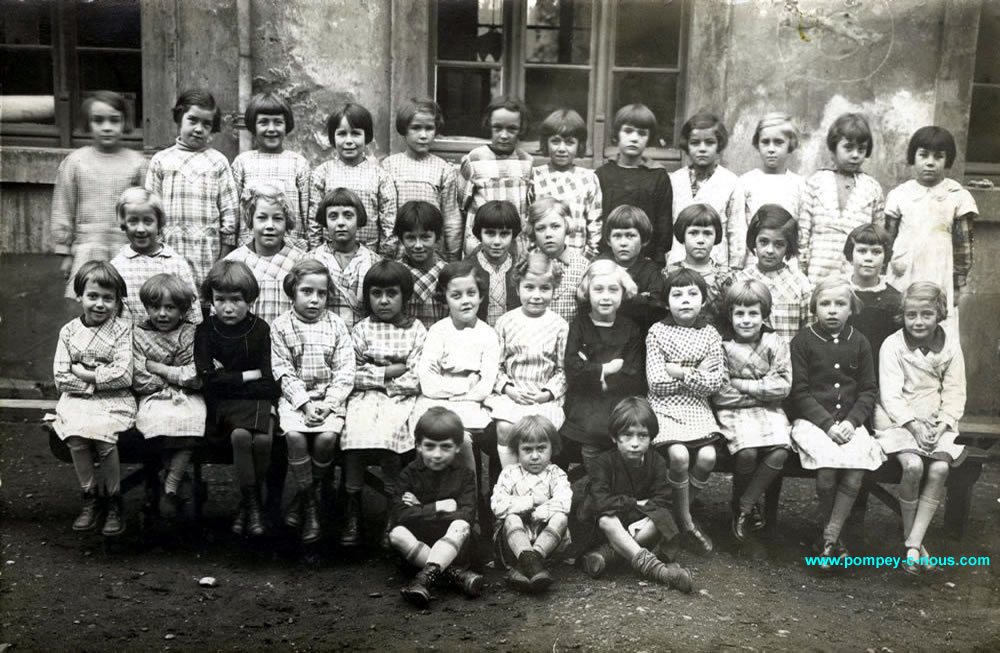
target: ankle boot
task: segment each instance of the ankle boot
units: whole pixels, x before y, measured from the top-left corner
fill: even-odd
[[[467,569],[458,569],[454,567],[449,567],[442,571],[440,577],[440,583],[445,586],[459,590],[465,595],[472,598],[480,596],[483,588],[483,577],[479,574]]]
[[[303,508],[303,523],[301,537],[303,544],[310,544],[318,541],[321,537],[321,526],[319,518],[319,514],[318,503],[315,490],[305,492],[302,500]]]
[[[233,522],[231,526],[231,531],[236,535],[241,537],[244,533],[247,514],[246,510],[245,501],[241,499]]]
[[[80,514],[73,523],[72,527],[74,531],[90,531],[97,527],[98,511],[97,495],[91,490],[82,492],[82,506]]]
[[[402,597],[412,604],[418,607],[423,608],[427,606],[432,598],[429,589],[438,583],[441,577],[442,571],[439,565],[435,563],[427,563],[419,573],[417,573],[412,582],[401,590]]]
[[[361,492],[350,492],[348,494],[345,508],[346,510],[344,526],[340,538],[340,545],[346,547],[357,546],[361,541],[360,525],[361,519]]]
[[[586,573],[593,578],[599,578],[603,573],[608,563],[612,561],[615,555],[613,548],[607,542],[584,554],[582,561],[583,566]]]
[[[543,559],[539,553],[533,550],[530,550],[522,552],[518,559],[518,569],[528,580],[530,591],[535,592],[541,592],[548,588],[552,583],[552,576],[544,569]]]
[[[259,537],[263,535],[265,531],[257,487],[249,486],[242,489],[243,501],[246,508],[246,530],[247,534],[253,537]]]
[[[284,519],[285,525],[294,530],[298,530],[302,523],[303,492],[299,490],[293,498]]]
[[[121,535],[125,530],[125,526],[123,506],[123,500],[120,494],[115,494],[109,497],[108,504],[108,509],[102,533],[105,537],[111,537]]]
[[[653,553],[646,549],[641,549],[635,556],[631,562],[632,568],[644,577],[687,594],[692,591],[692,578],[690,572],[675,564],[666,565],[657,559]]]

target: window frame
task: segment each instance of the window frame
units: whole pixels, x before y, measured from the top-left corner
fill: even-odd
[[[965,178],[976,177],[1000,177],[1000,158],[994,161],[976,161],[968,158],[968,140],[975,137],[971,132],[971,122],[972,102],[975,97],[976,88],[987,88],[1000,91],[1000,82],[977,82],[975,76],[976,69],[974,52],[973,60],[971,85],[969,93],[969,115],[970,121],[965,152],[966,157],[964,171]],[[978,50],[979,42],[985,35],[982,22],[985,17],[983,13],[986,9],[984,5],[980,10],[979,25],[977,29],[977,39],[976,44]]]

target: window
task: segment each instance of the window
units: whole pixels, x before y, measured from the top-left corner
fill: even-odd
[[[129,121],[134,130],[126,135],[125,142],[139,148],[142,142],[142,81],[140,0],[0,0],[0,73],[3,107],[1,131],[5,143],[69,147],[81,145],[88,140],[86,119],[81,110],[81,103],[95,90],[113,90],[123,95],[130,106]]]
[[[559,108],[571,108],[582,114],[588,125],[588,154],[601,158],[612,155],[610,127],[616,109],[633,102],[644,102],[655,112],[661,127],[657,144],[660,157],[673,144],[681,102],[685,12],[683,0],[437,0],[432,18],[432,89],[447,118],[440,142],[441,149],[457,151],[471,147],[466,139],[483,137],[482,114],[491,97],[504,93],[521,97],[527,102],[532,116],[524,139],[530,149],[538,138],[538,126],[548,113]]]
[[[981,11],[973,83],[969,130],[966,158],[966,172],[974,174],[1000,174],[1000,98],[1000,60],[995,49],[1000,36],[1000,3],[984,2]]]

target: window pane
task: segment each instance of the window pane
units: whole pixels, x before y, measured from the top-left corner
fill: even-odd
[[[481,137],[485,136],[481,121],[483,111],[492,97],[501,93],[502,84],[500,69],[485,69],[451,68],[440,65],[437,69],[436,100],[444,112],[445,124],[440,135]]]
[[[548,114],[557,109],[563,108],[574,109],[586,120],[588,104],[589,71],[576,70],[561,70],[529,69],[525,71],[526,101],[529,106],[530,120],[524,140],[537,140],[539,136],[539,126]]]
[[[681,0],[621,0],[618,6],[618,15],[616,29],[615,66],[652,67],[674,67],[678,65],[679,57],[681,17]]]
[[[55,106],[53,90],[54,78],[50,50],[22,51],[0,51],[0,77],[4,97],[2,119],[4,123],[19,122],[54,124]]]
[[[973,90],[970,117],[967,160],[980,163],[1000,163],[1000,87],[973,86]]]
[[[1000,3],[994,2],[983,2],[982,7],[977,45],[974,79],[974,83],[987,83],[1000,84],[1000,56],[997,51],[997,44],[1000,39]]]
[[[499,62],[503,53],[503,0],[440,0],[437,4],[437,59],[442,60]]]
[[[647,105],[656,115],[658,127],[655,143],[649,144],[661,147],[669,147],[673,142],[677,95],[678,75],[674,73],[645,73],[625,72],[615,74],[613,85],[613,106],[612,115],[621,107],[628,104],[639,103]],[[609,130],[609,140],[612,135]]]
[[[0,0],[0,43],[11,44],[52,45],[51,7],[51,2],[44,0]]]
[[[122,94],[130,105],[130,114],[132,118],[132,127],[142,124],[142,111],[141,96],[142,84],[141,77],[142,73],[141,54],[100,52],[101,53],[84,53],[79,54],[79,69],[81,98],[86,98],[90,92],[101,90],[111,90]],[[85,127],[83,118],[81,114],[79,127]]]
[[[141,44],[141,33],[139,0],[77,0],[77,30],[78,46],[140,48]]]
[[[528,62],[537,63],[587,64],[590,60],[590,48],[592,17],[592,0],[529,0],[527,18],[526,57]]]

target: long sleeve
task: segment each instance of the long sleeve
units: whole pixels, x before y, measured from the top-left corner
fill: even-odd
[[[733,269],[741,269],[745,266],[746,256],[746,237],[749,220],[749,208],[747,204],[747,198],[744,179],[741,177],[727,203],[726,210],[728,221],[728,228],[725,236],[728,244],[729,267]]]
[[[76,195],[77,185],[75,172],[76,168],[68,156],[59,165],[53,194],[50,227],[55,253],[63,255],[71,254],[75,236],[77,212],[77,199]]]
[[[797,336],[791,343],[790,350],[793,372],[793,379],[791,397],[796,412],[798,416],[811,422],[825,432],[829,430],[835,422],[834,418],[812,394],[807,346],[805,339],[808,335],[803,333],[801,338]]]
[[[938,421],[947,423],[951,427],[957,430],[958,423],[964,415],[966,402],[966,382],[964,358],[960,347],[955,347],[955,353],[944,373],[941,389],[941,405],[939,411]]]
[[[162,197],[163,175],[162,164],[155,155],[150,162],[146,172],[144,185],[145,189]]]
[[[220,242],[225,245],[237,246],[238,220],[240,203],[235,181],[228,163],[223,163],[217,171],[217,182],[218,192],[217,203],[219,214],[219,232]]]
[[[549,500],[540,505],[547,507],[550,513],[561,513],[568,514],[571,508],[573,495],[573,491],[566,472],[554,464],[549,466]]]
[[[160,376],[150,372],[146,369],[147,356],[139,340],[135,339],[133,347],[133,379],[132,388],[137,395],[147,395],[152,394],[167,387],[167,381]]]
[[[591,318],[584,316],[575,320],[570,326],[566,342],[565,359],[565,374],[569,387],[575,392],[579,391],[583,392],[593,390],[599,387],[603,365],[600,360],[589,360],[584,353],[585,345],[585,329],[579,320]]]
[[[523,473],[518,465],[506,468],[502,471],[491,496],[491,509],[497,518],[502,519],[513,514],[523,514],[531,511],[534,507],[532,495],[518,496],[514,494],[514,489]]]
[[[614,474],[612,456],[618,454],[613,453],[603,455],[593,460],[589,468],[590,480],[588,491],[598,515],[617,515],[636,508],[637,501],[635,497],[622,494],[616,494],[612,486]],[[647,455],[658,455],[653,452],[648,452]]]
[[[471,525],[475,523],[475,519],[477,508],[475,473],[471,470],[462,467],[455,470],[460,474],[461,482],[456,498],[457,510],[451,514],[446,513],[451,521],[462,519],[466,521]]]
[[[484,338],[481,362],[480,381],[466,393],[465,398],[472,401],[483,401],[489,397],[498,381],[500,370],[501,348],[495,331],[487,326],[484,332]]]
[[[495,379],[494,390],[497,394],[502,394],[506,385],[513,382],[507,371],[507,366],[505,357],[506,351],[506,336],[507,329],[503,328],[498,320],[497,328],[498,340],[500,352],[500,359],[497,374]]]
[[[462,254],[464,224],[463,215],[458,203],[457,172],[453,166],[449,165],[443,175],[439,201],[443,218],[443,230],[446,259],[450,262],[461,260]]]
[[[426,332],[419,321],[415,321],[413,325],[417,326],[418,334],[414,340],[413,346],[407,356],[406,363],[406,373],[389,381],[387,385],[388,396],[408,396],[420,394],[420,383],[417,368],[421,360],[424,342],[426,338]]]
[[[394,514],[393,523],[405,526],[427,521],[433,519],[438,513],[434,501],[415,506],[409,506],[402,503],[401,497],[408,492],[420,497],[421,489],[419,482],[419,471],[415,464],[411,463],[400,474],[398,482],[397,493],[394,503]]]
[[[286,341],[282,330],[276,328],[271,331],[271,360],[272,372],[276,381],[280,386],[282,394],[287,401],[294,407],[299,409],[309,401],[309,394],[303,380],[299,377],[294,364],[294,359],[291,349]]]
[[[647,457],[652,456],[657,456],[649,460],[652,473],[651,475],[649,493],[647,497],[647,506],[653,506],[663,509],[669,509],[671,505],[671,487],[669,481],[668,470],[667,465],[665,460],[650,450],[646,455]]]
[[[760,379],[744,380],[747,394],[761,401],[769,402],[780,401],[786,398],[791,391],[792,377],[792,369],[789,348],[782,338],[774,338],[771,342],[773,346],[771,365],[764,377]]]
[[[443,374],[440,366],[445,350],[443,332],[432,328],[425,340],[417,370],[422,394],[433,399],[447,399],[464,393],[469,390],[469,384],[468,377],[448,376]]]
[[[385,390],[386,386],[384,366],[374,364],[366,355],[368,345],[366,331],[367,322],[363,321],[354,326],[352,333],[352,338],[355,360],[354,389],[359,390]]]
[[[653,249],[654,256],[652,258],[657,261],[665,261],[667,253],[671,249],[673,238],[673,194],[672,185],[668,173],[664,170],[659,182],[657,195],[659,202],[654,224],[656,233],[659,238],[659,242],[655,243]]]
[[[603,198],[601,188],[596,176],[592,176],[593,184],[585,199],[585,206],[587,226],[587,246],[585,252],[588,259],[593,260],[599,253],[602,236],[603,224]]]
[[[871,416],[878,398],[878,387],[874,371],[874,365],[870,343],[859,332],[860,342],[857,378],[857,397],[846,419],[856,427],[860,426],[866,422]]]
[[[710,351],[697,367],[688,371],[682,380],[683,385],[689,389],[692,393],[706,397],[720,389],[728,382],[728,370],[723,360],[721,341],[717,338],[711,347]]]
[[[309,195],[309,203],[306,218],[308,227],[307,232],[309,248],[314,249],[322,244],[325,240],[322,227],[316,220],[316,212],[326,192],[325,171],[328,164],[324,163],[313,170],[310,177]]]
[[[206,389],[212,390],[216,388],[239,385],[243,383],[243,373],[239,371],[229,371],[222,368],[216,368],[209,330],[212,327],[208,324],[202,324],[196,332],[195,339],[195,351],[194,358],[196,370]]]
[[[308,235],[308,226],[310,225],[312,218],[309,213],[310,209],[311,171],[307,163],[302,158],[301,165],[296,169],[295,182],[298,195],[297,217],[296,232]]]
[[[966,279],[971,270],[973,262],[974,244],[972,225],[976,214],[971,212],[967,212],[955,218],[952,229],[954,290],[957,298],[961,288],[966,285]]]
[[[668,374],[666,368],[666,358],[664,352],[659,343],[659,325],[654,325],[647,336],[646,347],[646,368],[648,385],[650,393],[663,396],[677,393],[681,383]]]
[[[332,366],[333,376],[326,388],[325,397],[325,403],[338,415],[343,415],[347,398],[353,389],[353,385],[355,373],[355,358],[352,340],[345,324],[337,318],[334,322],[337,340]]]
[[[888,416],[892,424],[896,426],[903,426],[917,417],[906,399],[903,392],[905,380],[904,364],[903,355],[905,351],[905,345],[900,347],[898,338],[892,337],[884,343],[879,354],[879,401],[882,408]]]
[[[174,365],[168,367],[167,381],[171,384],[192,389],[198,389],[201,385],[194,362],[194,350],[195,328],[190,326],[182,328],[178,341],[179,349],[175,357]]]
[[[565,373],[565,356],[567,340],[568,327],[563,325],[560,333],[557,338],[556,349],[556,366],[553,374],[547,382],[543,384],[542,388],[549,391],[555,400],[565,396],[567,388],[567,381]]]
[[[115,340],[112,353],[112,360],[108,363],[98,365],[94,368],[95,378],[94,387],[96,391],[126,389],[130,388],[132,384],[133,368],[133,360],[132,335],[130,329],[125,329],[123,334]]]
[[[73,361],[68,344],[70,336],[69,325],[65,325],[60,332],[53,361],[53,373],[56,390],[65,393],[93,394],[95,388],[92,384],[85,382],[70,371]]]
[[[808,180],[806,184],[802,209],[798,222],[799,233],[798,252],[799,265],[802,272],[807,274],[810,257],[810,251],[814,218],[820,208],[819,203],[818,191],[815,186],[816,180],[814,176]]]
[[[377,217],[380,228],[380,254],[384,257],[392,259],[396,258],[397,241],[394,231],[397,213],[398,197],[396,186],[390,174],[376,165],[373,169],[378,179],[378,195],[377,199],[379,215]]]

